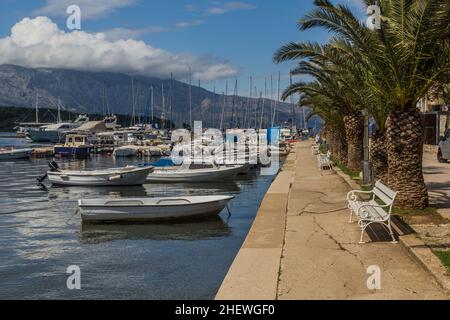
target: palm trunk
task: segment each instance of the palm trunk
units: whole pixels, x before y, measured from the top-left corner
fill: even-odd
[[[424,181],[423,170],[423,155],[424,131],[420,111],[416,108],[412,106],[406,111],[395,111],[389,114],[387,121],[387,144],[389,171],[389,186],[394,190],[399,192],[396,202],[397,206],[408,209],[411,208],[423,209],[429,205],[429,201],[427,189]]]
[[[380,180],[387,185],[388,181],[388,157],[386,147],[386,137],[385,133],[382,133],[377,131],[371,138],[370,152],[370,156],[372,163],[373,169],[373,173],[375,180]]]
[[[340,131],[338,131],[338,135],[336,139],[337,141],[337,158],[339,162],[346,166],[348,165],[348,147],[346,139],[344,132]]]
[[[329,131],[327,143],[329,151],[331,152],[333,156],[336,154],[336,146],[335,135],[334,131],[336,131],[332,128],[330,128]]]
[[[348,115],[344,117],[345,130],[347,143],[348,147],[348,161],[347,165],[350,170],[357,171],[362,171],[363,147],[363,139],[364,121],[364,117],[361,112],[357,112]]]

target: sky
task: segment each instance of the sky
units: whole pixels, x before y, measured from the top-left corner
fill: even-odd
[[[289,71],[295,63],[274,64],[272,60],[273,54],[281,45],[293,41],[312,41],[325,42],[330,35],[318,29],[301,32],[297,30],[297,21],[313,8],[313,0],[261,0],[229,1],[185,0],[1,0],[0,5],[0,64],[9,63],[32,67],[68,68],[82,70],[107,71],[169,78],[172,72],[177,80],[188,81],[190,74],[195,84],[200,80],[203,87],[220,93],[224,92],[228,80],[228,93],[233,94],[235,79],[238,78],[238,94],[247,96],[250,92],[249,78],[253,77],[253,90],[264,93],[267,80],[267,96],[277,98],[278,73],[281,73],[281,90],[289,84]],[[68,30],[66,9],[71,5],[77,5],[81,11],[81,30]],[[336,2],[344,3],[361,14],[364,10],[358,0],[341,0]]]

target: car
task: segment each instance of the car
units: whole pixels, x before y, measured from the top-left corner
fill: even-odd
[[[438,150],[438,161],[441,163],[447,163],[448,160],[450,160],[450,129],[448,129],[443,137],[441,137]]]

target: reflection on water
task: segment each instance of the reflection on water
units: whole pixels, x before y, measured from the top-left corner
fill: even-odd
[[[46,182],[48,189],[37,187],[36,177],[46,171],[48,160],[42,159],[1,162],[0,182],[0,298],[37,299],[41,298],[80,299],[212,299],[220,285],[245,238],[264,194],[273,177],[261,177],[255,170],[245,176],[239,177],[235,183],[189,184],[150,184],[139,187],[109,187],[101,188],[79,187],[52,187]],[[194,223],[158,225],[81,225],[79,215],[75,215],[78,198],[121,197],[212,195],[232,195],[236,197],[229,206],[233,215],[229,217],[226,209],[216,219]],[[96,156],[86,160],[65,160],[59,163],[62,168],[75,169],[105,168],[149,162],[153,159],[138,160],[118,159],[106,156]],[[79,265],[82,271],[82,290],[76,292],[66,289],[66,268],[71,265]]]
[[[227,220],[224,220],[220,217],[216,217],[194,223],[174,224],[146,224],[142,225],[132,224],[127,225],[107,224],[103,225],[81,224],[80,240],[84,243],[97,243],[109,241],[128,239],[168,240],[180,240],[187,241],[204,240],[218,238],[228,236],[231,231],[227,224]]]

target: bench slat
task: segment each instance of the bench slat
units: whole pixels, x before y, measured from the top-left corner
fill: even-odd
[[[386,204],[392,204],[393,200],[393,198],[392,198],[387,195],[382,191],[376,187],[375,187],[373,191],[374,195],[375,195]]]
[[[385,194],[392,199],[395,197],[396,192],[395,192],[381,182],[379,181],[377,181],[375,185],[375,188],[377,188],[383,192]]]

